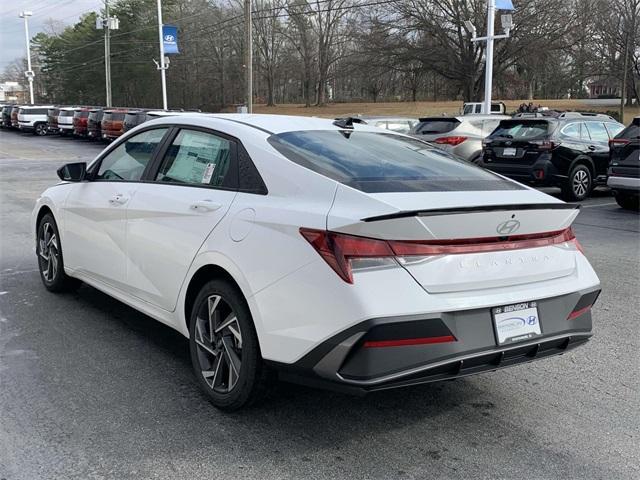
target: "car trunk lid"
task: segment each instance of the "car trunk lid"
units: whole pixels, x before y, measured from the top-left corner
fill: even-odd
[[[561,202],[534,190],[473,192],[473,205],[469,206],[469,192],[380,193],[366,194],[339,185],[333,207],[328,216],[327,229],[356,236],[386,240],[396,246],[397,260],[428,293],[458,292],[473,289],[495,288],[554,279],[570,275],[575,271],[575,256],[568,251],[576,248],[558,237],[568,230],[578,213],[577,206]]]

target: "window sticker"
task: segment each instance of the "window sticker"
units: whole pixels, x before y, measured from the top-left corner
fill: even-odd
[[[213,175],[215,168],[216,164],[214,163],[207,163],[207,164],[204,170],[201,183],[205,184],[209,184]]]

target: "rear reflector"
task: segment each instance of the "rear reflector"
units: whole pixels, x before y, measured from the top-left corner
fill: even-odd
[[[404,346],[421,345],[443,343],[454,342],[458,340],[452,335],[447,335],[445,336],[414,338],[395,340],[366,341],[363,346],[366,348],[372,348],[389,347]]]
[[[353,276],[351,260],[356,259],[388,259],[392,257],[419,256],[428,256],[478,253],[542,247],[571,242],[582,252],[582,248],[577,241],[571,227],[563,230],[536,234],[518,235],[503,237],[490,237],[442,240],[410,241],[381,240],[344,234],[323,230],[300,228],[300,233],[313,247],[333,270],[344,280],[349,283],[353,283]]]
[[[567,318],[567,320],[571,320],[576,318],[584,314],[590,310],[592,306],[593,305],[588,305],[588,306],[572,311]]]
[[[446,137],[441,137],[434,140],[435,144],[444,144],[454,146],[458,145],[464,142],[467,138],[468,137],[463,136],[448,136]]]

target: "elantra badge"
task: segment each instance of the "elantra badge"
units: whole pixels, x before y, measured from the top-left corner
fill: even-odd
[[[501,235],[510,235],[517,231],[520,227],[520,221],[512,219],[501,223],[498,225],[496,231]]]

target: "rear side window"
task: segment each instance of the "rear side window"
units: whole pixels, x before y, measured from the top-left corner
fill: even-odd
[[[167,151],[156,177],[156,181],[167,183],[176,183],[203,186],[212,186],[222,188],[233,188],[237,182],[230,173],[233,153],[231,140],[209,133],[184,129],[180,131]]]
[[[605,125],[609,133],[610,138],[613,138],[625,129],[623,125],[618,123],[606,122]]]
[[[24,115],[46,115],[48,109],[30,108],[28,109],[21,109],[19,110],[19,114]]]
[[[293,162],[334,180],[367,193],[396,192],[511,190],[524,188],[515,183],[504,180],[496,175],[454,157],[419,140],[387,133],[327,130],[289,132],[273,135],[267,140],[281,154]]]
[[[581,138],[581,132],[580,123],[573,123],[566,126],[562,129],[561,133],[566,136],[573,139],[580,140]]]
[[[592,140],[602,142],[608,142],[609,138],[609,135],[603,123],[599,122],[585,122],[584,125],[586,125],[589,133]]]
[[[640,124],[633,123],[630,125],[617,135],[616,138],[635,139],[640,138]]]
[[[515,121],[508,120],[502,121],[491,135],[491,137],[502,137],[512,139],[530,139],[545,136],[550,132],[550,127],[549,122],[543,121]]]
[[[413,128],[413,133],[422,134],[437,134],[446,133],[451,131],[455,129],[461,122],[456,119],[426,119],[421,121]]]

